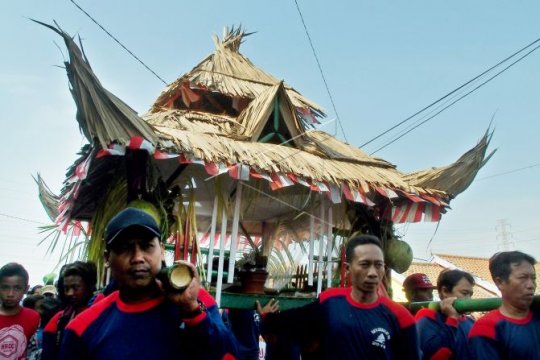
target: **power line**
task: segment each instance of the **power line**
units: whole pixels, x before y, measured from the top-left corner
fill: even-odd
[[[369,155],[372,155],[381,150],[392,144],[406,135],[420,126],[432,119],[439,114],[464,98],[477,90],[482,87],[489,82],[500,75],[507,70],[522,60],[540,47],[540,45],[534,48],[518,59],[482,83],[463,95],[458,98],[434,114],[402,134],[396,137],[374,151]],[[536,40],[540,42],[540,39]]]
[[[333,108],[335,115],[336,113],[337,123],[339,125],[343,135],[346,142],[348,142],[345,132],[342,125],[341,120],[339,115],[328,84],[326,79],[320,62],[307,27],[302,13],[297,0],[294,0],[298,12],[306,34],[317,64],[319,70],[326,89]],[[335,132],[337,133],[337,128]]]
[[[148,66],[139,58],[125,46],[99,23],[87,12],[78,5],[74,0],[70,0],[75,6],[89,18],[98,26],[110,37],[117,43],[134,58],[140,63],[155,76],[162,82],[167,86],[167,82],[162,78]]]
[[[19,217],[5,214],[1,213],[0,212],[0,216],[2,216],[8,218],[14,219],[26,222],[39,224],[42,225],[50,225],[45,223],[33,220]]]
[[[505,175],[528,169],[540,166],[540,163],[535,163],[535,164],[511,170],[500,173],[495,174],[477,179],[477,181],[488,179]]]
[[[507,57],[488,69],[473,78],[447,94],[428,105],[395,125],[361,145],[360,144],[360,149],[378,139],[384,135],[410,120],[421,113],[454,94],[485,75],[497,67],[501,65],[533,45],[540,41],[540,38],[539,38]],[[538,46],[530,52],[525,55],[527,55],[538,48]],[[451,104],[452,106],[455,102]],[[445,110],[446,108],[442,109]]]

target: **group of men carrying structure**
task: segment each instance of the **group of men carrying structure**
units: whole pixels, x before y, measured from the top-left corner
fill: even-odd
[[[302,359],[520,359],[540,359],[540,311],[531,308],[536,286],[535,261],[531,256],[517,251],[498,253],[490,259],[490,271],[502,295],[502,305],[473,323],[470,319],[456,312],[451,305],[456,298],[471,296],[474,280],[463,273],[441,274],[437,285],[442,299],[440,311],[422,310],[414,317],[406,308],[379,294],[377,290],[385,274],[384,254],[379,239],[370,235],[361,235],[350,239],[346,246],[346,264],[351,280],[351,287],[327,289],[316,301],[303,307],[275,313],[275,306],[259,307],[262,314],[262,332],[269,344],[279,339],[285,339],[301,349]],[[107,264],[111,269],[117,290],[105,297],[93,301],[93,306],[75,314],[65,326],[54,359],[242,359],[236,337],[223,322],[217,305],[211,295],[201,288],[196,268],[187,263],[195,277],[184,291],[167,290],[156,277],[163,265],[164,254],[158,225],[150,215],[138,209],[126,208],[108,223],[105,235]],[[21,307],[20,302],[28,287],[28,275],[21,265],[10,263],[0,269],[0,359],[24,359],[26,343],[39,324],[39,314]]]

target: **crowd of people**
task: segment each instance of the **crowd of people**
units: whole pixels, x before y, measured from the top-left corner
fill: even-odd
[[[531,307],[536,289],[535,258],[519,251],[499,252],[490,259],[489,269],[502,298],[502,305],[476,320],[454,309],[454,300],[472,297],[475,280],[471,274],[457,269],[441,272],[434,286],[424,274],[414,274],[406,279],[404,286],[409,302],[430,301],[436,288],[441,301],[438,309],[424,308],[414,314],[378,291],[386,274],[382,243],[377,237],[370,235],[354,236],[346,245],[346,267],[350,277],[351,287],[327,289],[312,303],[303,307],[282,311],[274,300],[263,306],[257,302],[255,310],[237,310],[221,311],[210,294],[201,288],[196,268],[187,262],[193,277],[187,288],[180,290],[168,288],[157,277],[164,263],[164,251],[160,241],[160,229],[154,219],[143,211],[127,207],[110,221],[105,230],[106,262],[114,279],[104,291],[96,293],[97,273],[95,264],[79,261],[65,265],[61,270],[56,284],[29,289],[28,273],[21,264],[9,263],[0,268],[0,359],[257,359],[257,345],[259,332],[263,335],[268,347],[267,359],[516,359],[540,359],[540,311]]]

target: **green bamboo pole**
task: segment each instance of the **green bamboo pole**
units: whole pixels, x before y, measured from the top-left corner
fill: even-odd
[[[459,313],[478,312],[489,311],[498,308],[501,304],[501,298],[488,298],[484,299],[458,299],[454,302],[453,306]],[[428,308],[438,310],[439,308],[439,301],[428,302],[403,303],[410,311],[415,312],[423,308]],[[540,307],[540,295],[535,295],[534,297],[532,307]]]

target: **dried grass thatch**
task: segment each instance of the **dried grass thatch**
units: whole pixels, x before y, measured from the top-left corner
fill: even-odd
[[[215,52],[207,57],[191,70],[166,87],[152,106],[150,112],[161,112],[173,98],[178,97],[183,85],[187,82],[192,88],[202,88],[207,91],[216,92],[234,97],[253,99],[259,96],[264,90],[279,83],[278,79],[258,68],[246,57],[239,52],[239,47],[246,36],[251,35],[240,28],[232,28],[230,31],[226,29],[222,40],[214,36],[214,41],[216,48]],[[321,107],[305,97],[288,85],[284,85],[286,91],[295,107],[310,109],[316,115],[320,117],[324,116],[324,111]]]
[[[474,179],[479,169],[483,167],[495,153],[497,149],[493,150],[486,156],[487,149],[492,138],[493,132],[488,130],[480,140],[477,145],[460,157],[457,161],[450,165],[411,173],[404,176],[404,180],[415,186],[431,188],[437,189],[446,193],[451,199],[468,188]]]

